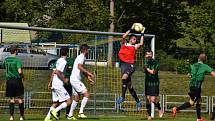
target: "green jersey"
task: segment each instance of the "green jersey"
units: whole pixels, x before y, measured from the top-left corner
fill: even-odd
[[[148,86],[159,86],[159,82],[158,71],[159,63],[158,65],[157,61],[153,60],[145,60],[144,64],[148,67],[147,68],[151,69],[152,70],[157,70],[157,73],[155,74],[151,74],[147,71],[145,71],[145,85]]]
[[[65,74],[65,77],[69,79],[71,74],[72,68],[74,63],[74,59],[72,58],[67,58],[67,61],[66,70],[64,74]]]
[[[22,64],[21,60],[15,57],[11,56],[12,57],[7,57],[4,62],[3,66],[5,67],[6,71],[6,80],[9,80],[11,78],[21,78],[21,77],[18,71],[19,68],[22,68]]]
[[[191,76],[190,85],[189,83],[190,87],[195,88],[201,88],[202,83],[204,80],[205,74],[208,73],[212,72],[214,70],[206,64],[205,64],[201,62],[198,62],[190,66],[189,74],[190,72]]]

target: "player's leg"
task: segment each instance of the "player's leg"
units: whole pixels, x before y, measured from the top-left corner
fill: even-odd
[[[157,97],[158,96],[151,96],[151,99],[150,99],[153,104],[154,102],[155,107],[159,108],[158,109],[160,119],[162,116],[163,118],[163,112],[161,108],[160,103]]]
[[[19,108],[20,112],[20,120],[24,120],[24,104],[23,97],[18,97]]]
[[[196,99],[195,92],[191,90],[190,91],[188,94],[190,98],[189,101],[190,102],[185,102],[185,103],[177,107],[173,107],[172,112],[173,119],[175,117],[177,112],[184,109],[188,108],[194,105],[195,103],[195,97]]]
[[[74,116],[73,114],[76,107],[80,99],[80,96],[76,93],[75,95],[73,90],[73,92],[74,98],[72,103],[70,109],[67,119],[72,120],[77,120]]]
[[[52,103],[53,101],[52,105],[49,110],[44,120],[45,121],[51,121],[51,113],[50,112],[55,109],[58,105],[58,101],[59,99],[57,95],[54,90],[53,88],[52,93]]]
[[[127,90],[127,81],[128,75],[127,74],[123,74],[122,79],[122,95],[121,93],[122,100],[120,101],[117,102],[120,103],[124,101],[126,92]]]
[[[196,106],[196,111],[197,117],[197,121],[204,121],[204,120],[201,116],[201,89],[196,89],[194,90],[195,94],[195,101],[194,99]]]
[[[196,111],[197,117],[197,121],[199,120],[200,121],[202,120],[201,113],[201,100],[198,100],[196,103]]]
[[[80,97],[78,93],[74,90],[74,87],[73,90],[73,95],[74,95],[72,103],[70,107],[70,109],[67,119],[72,120],[77,120],[74,116],[73,114],[76,107],[80,99]]]
[[[154,102],[155,107],[159,108],[158,109],[159,115],[159,117],[163,117],[163,113],[164,113],[161,108],[160,103],[158,99],[159,93],[159,85],[157,86],[151,86],[151,91],[152,89],[151,95],[151,99],[150,99],[153,104]]]
[[[5,92],[6,97],[9,97],[10,98],[9,103],[10,116],[10,120],[14,120],[14,114],[15,100],[14,98],[16,95],[14,88],[16,84],[15,83],[13,79],[9,79],[8,81],[7,79],[6,86],[6,94]]]
[[[71,104],[71,102],[70,97],[68,93],[63,86],[62,88],[56,89],[55,88],[55,93],[56,93],[59,99],[59,102],[63,102],[57,107],[56,108],[56,109],[50,111],[51,115],[56,119],[58,120],[59,119],[58,116],[58,111],[65,108],[69,105]]]
[[[68,84],[64,84],[64,87],[69,94],[70,96],[71,102],[72,100],[72,87],[70,83]],[[70,105],[66,107],[66,117],[67,117],[70,111],[70,109],[71,105]]]
[[[122,81],[122,86],[121,90],[122,90],[121,94],[121,98],[120,96],[116,101],[119,105],[120,103],[124,102],[125,98],[125,96],[127,89],[127,83],[128,73],[127,75],[126,71],[128,67],[126,64],[127,63],[121,63],[120,69],[121,67],[121,71],[122,79],[121,77]]]
[[[13,98],[11,98],[9,102],[9,106],[10,114],[10,120],[14,120],[14,111],[15,103],[15,99]]]
[[[128,88],[130,93],[135,100],[136,102],[137,110],[140,110],[141,106],[141,103],[137,95],[135,90],[134,89],[131,82],[131,77],[129,76],[127,80],[128,84]]]
[[[49,110],[44,120],[45,121],[52,121],[51,117],[51,113],[50,112],[56,108],[59,104],[58,102],[53,102],[52,105]]]
[[[213,107],[213,111],[210,117],[210,120],[214,120],[215,118],[215,107]]]
[[[148,116],[148,120],[151,120],[152,119],[151,114],[151,105],[150,96],[146,95],[146,107]]]
[[[24,120],[24,102],[23,98],[24,92],[24,87],[22,81],[22,79],[18,78],[14,78],[14,80],[16,83],[14,86],[15,93],[15,97],[17,97],[19,106],[20,116],[20,120]]]
[[[17,77],[17,83],[18,81],[17,87],[17,91],[16,92],[18,99],[19,106],[20,116],[20,120],[24,120],[24,102],[23,98],[24,92],[24,87],[22,81],[22,79],[18,79]]]
[[[81,102],[80,110],[79,111],[79,115],[77,115],[81,118],[87,118],[86,114],[85,116],[84,113],[84,109],[87,103],[90,96],[89,92],[86,90],[85,90],[82,92],[84,96]]]
[[[132,64],[122,63],[121,66],[122,80],[122,93],[121,98],[120,96],[117,100],[118,105],[119,104],[123,102],[124,102],[125,98],[126,91],[128,87],[128,79],[132,74],[135,70],[133,65]]]

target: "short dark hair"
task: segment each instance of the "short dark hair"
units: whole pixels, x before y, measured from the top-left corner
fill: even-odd
[[[80,47],[80,51],[83,52],[88,49],[89,49],[89,46],[86,44],[82,44]]]
[[[136,37],[136,38],[138,37],[134,34],[131,34],[129,37],[129,41],[132,37]]]
[[[10,53],[13,54],[17,51],[17,45],[11,45],[10,49]]]
[[[201,53],[198,58],[198,60],[203,61],[201,62],[206,62],[207,61],[207,57],[206,54],[202,53]]]
[[[153,53],[153,51],[149,49],[148,51],[147,49],[145,53],[149,52]]]
[[[61,52],[61,56],[67,56],[69,49],[68,47],[61,47],[60,54]]]

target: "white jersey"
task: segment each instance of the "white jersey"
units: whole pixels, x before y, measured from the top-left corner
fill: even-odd
[[[73,81],[80,81],[81,79],[81,73],[78,67],[78,64],[83,64],[85,60],[85,56],[82,52],[79,56],[78,55],[76,59],[75,59],[72,71],[70,78],[71,83]]]
[[[63,81],[60,79],[58,77],[55,73],[52,81],[52,88],[58,89],[62,87],[63,87]],[[56,63],[56,70],[61,71],[59,72],[64,72],[65,67],[67,62],[64,58],[59,58]]]

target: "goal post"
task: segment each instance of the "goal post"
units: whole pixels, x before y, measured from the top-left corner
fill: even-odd
[[[41,42],[35,43],[36,46],[47,49],[51,48],[57,49],[56,52],[58,56],[59,54],[59,48],[62,46],[68,46],[70,50],[69,57],[75,58],[79,53],[79,46],[84,43],[90,45],[89,53],[86,59],[86,66],[89,70],[93,71],[96,75],[96,84],[93,86],[88,85],[84,79],[83,82],[89,90],[91,92],[91,96],[86,108],[90,113],[96,114],[100,114],[111,113],[115,115],[123,114],[130,115],[144,115],[143,111],[145,111],[145,106],[143,106],[140,112],[136,112],[136,107],[134,99],[130,95],[126,93],[126,100],[121,106],[121,112],[117,112],[116,107],[116,103],[115,101],[121,93],[121,74],[119,66],[119,62],[118,53],[120,46],[121,38],[124,33],[114,32],[87,31],[83,30],[60,29],[52,28],[32,27],[28,27],[8,25],[0,25],[0,29],[9,29],[26,30],[46,33],[47,36],[50,35],[57,38],[54,39],[56,43],[52,46],[48,44],[41,45]],[[24,83],[27,93],[25,98],[27,103],[25,107],[30,109],[30,113],[35,112],[39,112],[43,109],[47,110],[50,105],[51,101],[50,96],[47,89],[47,84],[52,70],[40,70],[40,68],[29,68],[25,70],[26,79]],[[142,92],[144,89],[144,79],[145,75],[143,69],[144,65],[144,52],[146,48],[151,49],[155,56],[155,35],[149,34],[145,34],[145,45],[139,49],[136,53],[136,72],[132,75],[134,80],[132,83],[139,97],[142,101],[143,105],[146,103],[142,99],[146,97],[141,97]],[[34,60],[38,60],[35,63],[38,63],[44,61],[38,56],[46,55],[35,49],[31,51],[25,51],[30,53],[32,55],[24,59],[27,60],[27,64],[34,65]],[[113,42],[112,68],[107,66],[108,54],[108,42]],[[52,33],[62,33],[63,38],[67,38],[67,40],[73,40],[72,44],[65,41],[56,41],[58,36]],[[5,91],[5,87],[1,86],[0,91]],[[141,34],[134,34],[140,39]],[[45,39],[43,38],[39,38],[40,40]],[[36,56],[32,54],[39,54]],[[3,100],[5,98],[0,96]],[[47,51],[50,52],[54,52],[56,51]],[[2,73],[0,76],[4,76]],[[110,35],[112,37],[110,40]],[[0,71],[5,71],[1,69]]]

